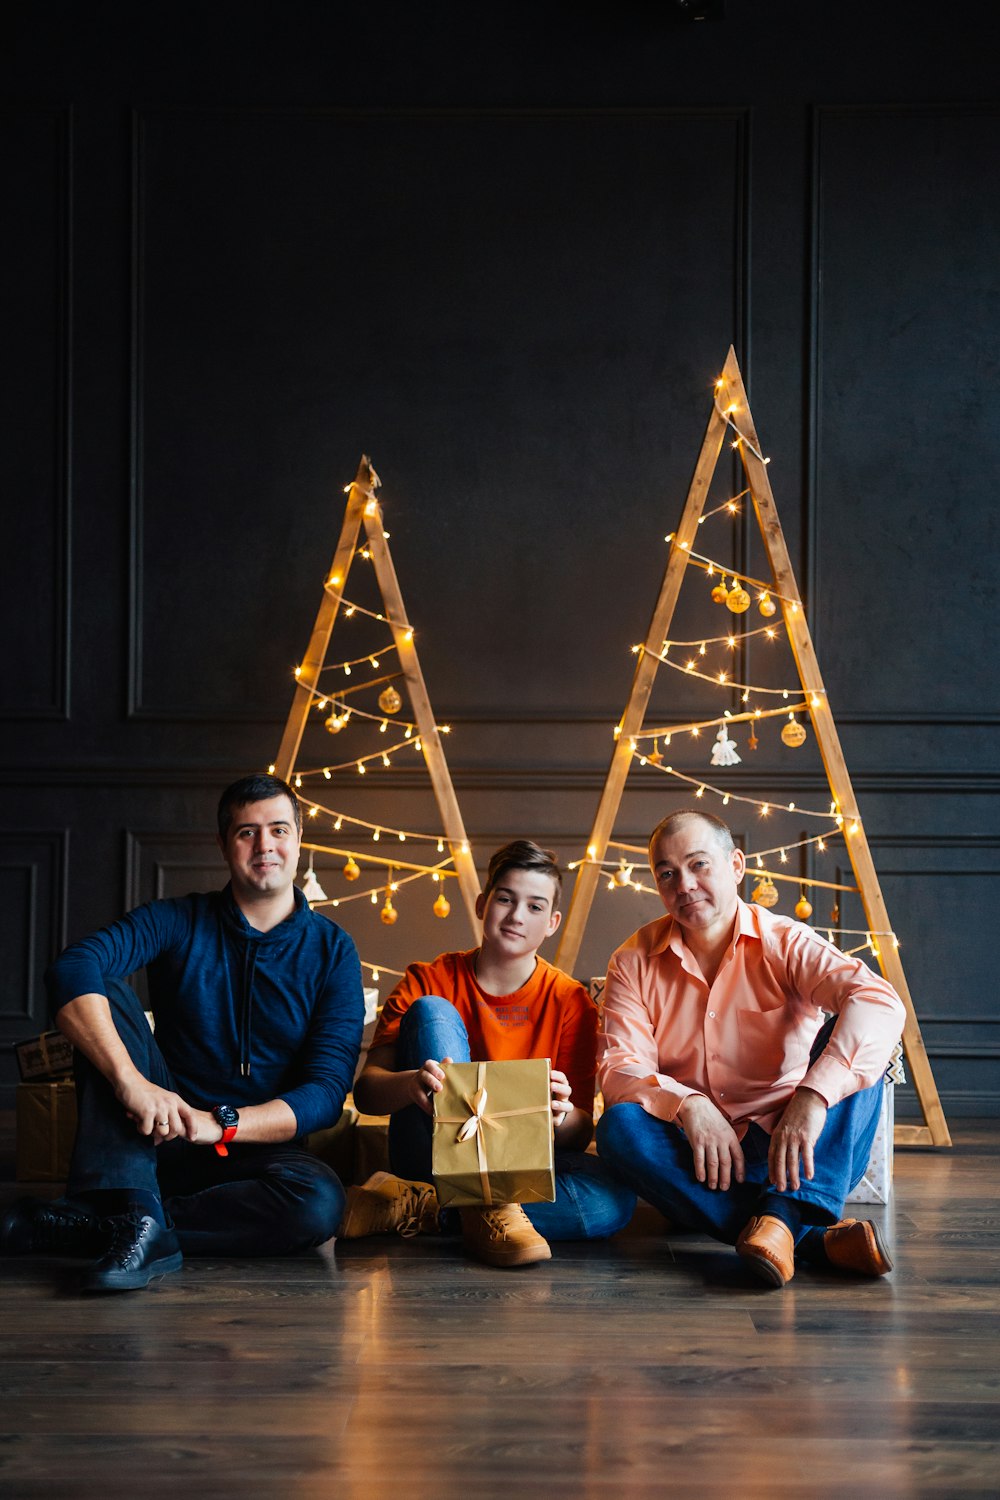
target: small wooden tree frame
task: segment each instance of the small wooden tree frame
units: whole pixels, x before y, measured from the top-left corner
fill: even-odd
[[[560,967],[571,971],[577,957],[634,752],[633,736],[641,733],[663,642],[667,636],[707,495],[729,426],[736,428],[738,448],[772,574],[774,594],[781,602],[783,617],[830,788],[847,827],[857,827],[844,837],[870,933],[892,930],[803,609],[734,349],[730,346],[679,526],[674,536],[664,577],[635,673],[588,844],[588,859],[579,869],[556,960]],[[949,1146],[951,1140],[897,948],[889,942],[878,943],[878,964],[903,1001],[906,1011],[903,1046],[926,1125],[895,1125],[896,1144]]]
[[[367,454],[362,456],[356,476],[350,486],[341,531],[308,646],[299,668],[294,696],[275,762],[276,775],[291,781],[310,708],[320,692],[319,681],[361,529],[365,529],[371,559],[419,733],[422,750],[473,934],[478,937],[479,929],[476,906],[480,885],[423,675],[384,530],[383,516],[375,493],[380,483]]]

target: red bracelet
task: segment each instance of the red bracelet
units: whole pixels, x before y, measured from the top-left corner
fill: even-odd
[[[215,1150],[220,1156],[227,1157],[229,1153],[228,1150],[228,1144],[236,1137],[238,1126],[228,1126],[223,1130],[223,1134],[220,1141],[215,1144]]]

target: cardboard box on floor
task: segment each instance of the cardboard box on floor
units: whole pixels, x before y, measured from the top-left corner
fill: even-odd
[[[18,1084],[16,1092],[16,1175],[18,1182],[64,1182],[67,1176],[76,1129],[77,1117],[75,1086],[70,1079],[52,1082],[31,1082]]]
[[[43,1033],[15,1046],[21,1082],[52,1080],[70,1075],[73,1069],[73,1049],[70,1041],[57,1030]]]

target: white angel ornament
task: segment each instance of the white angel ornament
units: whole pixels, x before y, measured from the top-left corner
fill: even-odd
[[[741,758],[736,751],[736,742],[728,737],[727,728],[724,724],[719,728],[711,754],[711,765],[716,766],[730,766],[740,763]]]

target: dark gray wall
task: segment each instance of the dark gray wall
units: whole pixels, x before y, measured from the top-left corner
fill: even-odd
[[[994,1113],[1000,1100],[992,919],[1000,874],[997,757],[1000,691],[990,636],[998,558],[996,508],[1000,110],[982,32],[992,7],[973,4],[928,23],[904,5],[728,3],[724,20],[673,25],[664,5],[378,6],[26,6],[15,20],[3,115],[4,642],[0,703],[7,810],[0,842],[4,1038],[27,1036],[45,1020],[40,971],[59,946],[138,900],[219,880],[209,828],[222,783],[273,757],[359,452],[379,468],[394,557],[438,719],[452,723],[450,764],[479,867],[502,838],[528,831],[573,858],[585,842],[633,666],[628,646],[643,637],[727,345],[736,345],[834,709],[946,1111]],[[386,932],[366,901],[342,909],[365,955],[390,966],[468,941],[458,900],[442,925],[424,889],[399,893],[400,922]],[[413,754],[363,778],[340,772],[324,793],[328,804],[398,828],[437,830],[439,820]],[[784,752],[771,733],[738,773],[748,795],[824,806],[825,782],[813,751]],[[656,902],[601,892],[578,969],[590,975]],[[631,779],[617,833],[636,842],[682,794],[658,775]],[[716,698],[662,671],[653,705],[665,720],[718,711]],[[712,553],[741,566],[762,566],[748,523],[713,523]],[[674,634],[713,632],[718,618],[695,583]],[[315,728],[304,759],[314,766],[360,752]],[[788,817],[779,836],[794,842],[816,826]],[[684,752],[692,775],[707,770],[707,750]],[[756,817],[735,817],[736,828],[759,846]],[[713,500],[739,481],[726,461]],[[319,861],[330,894],[347,887]]]

